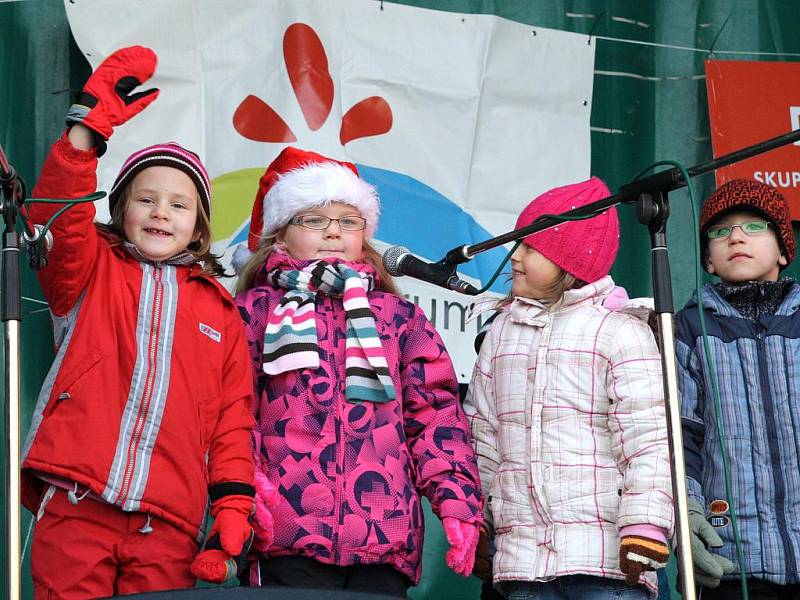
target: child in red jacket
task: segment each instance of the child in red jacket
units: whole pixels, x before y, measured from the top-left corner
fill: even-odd
[[[240,319],[230,296],[214,278],[222,270],[210,250],[210,179],[198,156],[175,143],[145,147],[125,161],[109,195],[111,218],[109,225],[95,225],[93,203],[80,203],[55,218],[49,264],[38,274],[54,321],[57,355],[37,401],[23,455],[23,504],[37,516],[31,563],[36,598],[90,598],[194,586],[196,575],[218,582],[226,576],[227,559],[245,552],[253,533],[249,521],[253,508],[253,460],[250,444],[252,387],[248,354]],[[130,92],[153,74],[157,58],[149,48],[133,47],[119,50],[100,65],[67,115],[68,130],[52,147],[33,195],[42,198],[79,198],[95,190],[97,160],[113,130],[152,103],[159,91]],[[209,496],[215,523],[210,536],[217,548],[197,555]],[[46,224],[63,204],[34,204],[29,216],[35,223]]]

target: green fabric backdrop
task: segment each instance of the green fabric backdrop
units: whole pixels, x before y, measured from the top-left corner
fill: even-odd
[[[644,2],[587,0],[562,1],[520,0],[409,0],[398,3],[457,12],[492,14],[538,27],[552,28],[586,34],[588,43],[597,45],[592,116],[592,172],[605,180],[613,191],[656,160],[673,159],[691,167],[711,159],[703,61],[708,59],[793,60],[800,58],[800,28],[796,16],[796,2],[789,0],[684,0]],[[71,38],[62,1],[58,0],[0,2],[0,141],[12,163],[31,188],[48,149],[62,129],[62,116],[90,70]],[[47,313],[35,277],[23,266],[22,383],[22,427],[25,432],[40,385],[52,359],[52,337]],[[425,577],[411,595],[415,598],[477,598],[479,587],[476,579],[462,580],[443,566],[445,545],[440,525],[428,512],[428,540],[424,551]],[[637,223],[632,207],[620,207],[622,229],[620,254],[611,274],[634,295],[651,295],[649,245],[646,230]],[[689,200],[685,190],[671,194],[672,212],[668,229],[676,308],[685,304],[693,286],[694,254]],[[713,190],[713,176],[705,176],[696,181],[701,197]],[[0,580],[5,581],[5,544],[1,544]],[[26,555],[24,589],[27,598],[31,594]],[[23,542],[31,519],[25,512],[23,524]],[[665,45],[631,44],[610,38]],[[714,54],[678,48],[714,49]],[[796,276],[799,268],[795,263],[786,273]],[[5,541],[5,517],[1,518],[0,527]],[[5,469],[6,458],[3,451],[0,460]],[[1,418],[6,419],[4,398]],[[1,510],[6,494],[2,489]]]

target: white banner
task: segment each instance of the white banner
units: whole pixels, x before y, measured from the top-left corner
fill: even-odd
[[[137,44],[152,48],[159,56],[158,72],[145,86],[161,88],[161,96],[143,113],[117,130],[100,165],[100,189],[108,190],[124,158],[139,147],[172,139],[200,153],[214,181],[212,216],[217,251],[231,256],[233,248],[244,241],[258,180],[268,163],[288,144],[356,163],[364,178],[378,187],[383,204],[376,246],[405,245],[424,260],[439,261],[452,247],[475,243],[512,229],[518,214],[531,198],[551,187],[588,178],[590,163],[589,118],[591,110],[594,46],[586,44],[586,36],[533,27],[490,16],[442,12],[370,0],[64,0],[74,38],[94,68],[117,48]],[[424,309],[444,338],[461,380],[468,381],[475,356],[472,345],[477,323],[464,323],[464,311],[472,299],[406,278],[399,281],[401,288]],[[501,248],[481,254],[458,271],[479,287],[489,281],[507,251]],[[506,291],[504,276],[491,289],[498,294]],[[102,219],[108,215],[105,205],[97,207]]]

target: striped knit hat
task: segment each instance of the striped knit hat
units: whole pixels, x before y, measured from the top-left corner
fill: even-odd
[[[124,163],[115,181],[109,194],[109,210],[113,213],[114,207],[122,192],[132,181],[134,177],[144,169],[154,166],[165,166],[177,169],[188,175],[196,187],[207,214],[210,218],[211,185],[209,176],[198,155],[174,142],[167,142],[147,147],[133,153]]]

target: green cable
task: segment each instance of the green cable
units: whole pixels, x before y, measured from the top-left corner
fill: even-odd
[[[486,285],[479,290],[478,289],[478,294],[482,294],[489,289],[500,274],[503,268],[508,262],[515,251],[522,242],[522,240],[517,240],[511,250],[507,254],[501,262],[499,266]]]
[[[64,206],[57,210],[42,228],[40,240],[44,240],[47,233],[56,219],[67,210],[78,204],[89,202],[94,202],[103,198],[108,194],[100,190],[89,195],[74,199],[29,198],[25,200],[26,205],[30,203],[55,204],[64,204]],[[32,226],[24,216],[20,215],[20,218],[26,222],[32,230]]]
[[[691,212],[694,226],[695,258],[695,291],[697,296],[699,319],[703,342],[704,354],[710,369],[709,375],[711,382],[715,423],[718,431],[718,441],[721,453],[726,496],[729,504],[735,543],[740,572],[742,593],[742,600],[749,600],[749,596],[745,574],[744,556],[733,499],[727,448],[723,438],[724,429],[721,417],[721,403],[719,394],[715,367],[709,344],[702,303],[702,277],[700,269],[700,245],[699,222],[696,210],[696,196],[693,184],[686,168],[681,164],[675,161],[659,161],[637,175],[636,179],[646,172],[658,166],[672,166],[680,170],[685,181],[690,196]]]
[[[107,194],[103,191],[98,191],[83,197],[68,199],[37,198],[30,198],[26,199],[26,203],[60,204],[74,204],[83,203],[91,201],[93,202],[104,198]]]
[[[489,289],[500,274],[503,268],[508,262],[513,254],[522,242],[522,240],[517,240],[514,245],[501,262],[499,266],[486,285],[478,290],[478,294],[482,294]],[[542,214],[533,222],[535,223],[538,219],[548,218],[562,222],[577,221],[584,220],[595,217],[602,211],[575,217],[568,217],[561,215]]]

